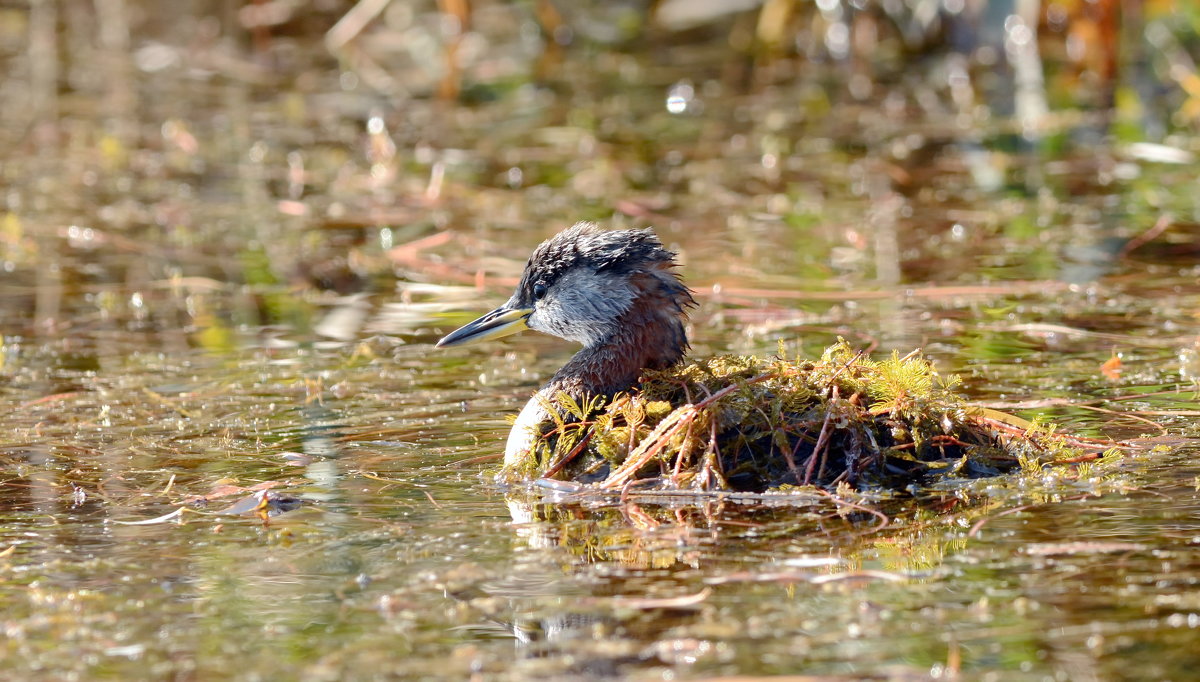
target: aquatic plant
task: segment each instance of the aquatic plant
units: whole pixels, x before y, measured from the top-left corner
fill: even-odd
[[[546,402],[552,418],[525,459],[502,470],[502,479],[552,478],[592,484],[599,490],[618,489],[636,482],[653,482],[676,489],[758,491],[803,486],[903,489],[948,477],[971,478],[993,476],[1025,466],[1034,469],[1046,462],[1078,459],[1080,442],[1056,435],[1054,429],[972,405],[953,391],[957,378],[940,376],[931,362],[917,352],[873,360],[840,339],[816,360],[784,359],[782,349],[776,358],[724,355],[646,373],[640,388],[614,397],[581,402],[562,392]]]

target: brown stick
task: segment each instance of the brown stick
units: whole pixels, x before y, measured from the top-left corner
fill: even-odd
[[[1022,511],[1027,509],[1034,505],[1022,505],[998,513],[989,517],[982,518],[974,524],[968,532],[967,537],[975,537],[983,526],[991,520],[997,518]]]
[[[589,442],[594,432],[593,428],[589,430],[575,447],[552,466],[548,470],[542,474],[541,478],[550,478],[560,472],[565,465],[571,461],[582,452]]]
[[[820,480],[826,475],[826,466],[829,449],[828,441],[821,453],[821,462],[818,470],[817,479]],[[830,413],[832,412],[832,408],[838,400],[839,396],[839,389],[835,384],[832,388],[830,406]]]
[[[1120,258],[1125,258],[1133,251],[1156,238],[1166,230],[1173,223],[1173,217],[1169,214],[1164,213],[1158,219],[1153,226],[1144,232],[1131,239],[1123,246],[1118,255]]]
[[[600,485],[601,488],[613,488],[623,483],[636,474],[638,470],[652,459],[680,429],[692,422],[698,412],[698,406],[692,406],[690,410],[685,411],[673,425],[665,419],[642,443],[617,470],[613,471]]]
[[[816,462],[822,448],[825,444],[828,437],[829,427],[832,415],[832,409],[827,408],[827,412],[817,441],[811,454],[806,469],[803,484],[808,486],[811,482],[813,473],[816,467]]]

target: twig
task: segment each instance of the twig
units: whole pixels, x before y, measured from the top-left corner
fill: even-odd
[[[442,509],[442,505],[439,504],[427,490],[422,490],[423,493],[434,507],[440,510]]]
[[[73,392],[68,392],[60,393],[44,396],[40,398],[34,399],[21,403],[16,410],[23,410],[36,405],[48,402],[52,402],[69,399],[80,394],[80,392],[77,391]]]
[[[821,480],[825,476],[826,472],[827,457],[830,449],[829,443],[827,441],[824,447],[821,451],[821,460],[817,475],[817,480]],[[839,398],[839,386],[833,385],[829,409],[831,413]]]
[[[328,50],[335,53],[352,40],[373,20],[388,6],[390,0],[361,0],[345,13],[326,34],[325,43]]]
[[[814,576],[808,581],[813,584],[822,584],[841,581],[866,579],[877,580],[884,580],[894,582],[908,582],[911,578],[903,574],[878,570],[869,569],[858,571],[852,571]]]
[[[835,502],[835,504],[844,505],[873,515],[880,519],[880,524],[871,530],[876,531],[882,530],[890,524],[890,518],[882,512],[877,510],[842,499],[831,493],[822,489],[818,488],[814,491],[829,498]]]
[[[501,459],[504,455],[501,453],[494,453],[492,454],[482,455],[455,461],[450,463],[446,466],[453,468],[479,463],[493,461]]]
[[[1156,428],[1160,431],[1160,435],[1167,435],[1168,429],[1163,425],[1130,412],[1121,412],[1089,405],[1079,405],[1080,408],[1102,413],[1126,417],[1135,421],[1142,422]]]
[[[726,482],[721,465],[721,455],[719,447],[717,443],[717,436],[716,419],[712,419],[711,422],[710,448],[706,453],[706,460],[704,464],[705,481],[715,478],[721,482],[723,488]]]
[[[975,537],[983,526],[991,520],[1029,509],[1032,505],[1022,505],[998,513],[990,517],[986,517],[978,520],[970,529],[966,537]]]
[[[1051,466],[1078,463],[1097,460],[1102,454],[1094,452],[1074,457],[1053,460],[1045,463]]]
[[[697,605],[707,599],[712,593],[712,589],[707,587],[695,594],[671,598],[628,598],[616,597],[611,599],[609,603],[619,607],[637,609],[660,609],[685,608]]]
[[[1127,443],[1062,434],[1053,434],[1052,437],[1060,438],[1081,448],[1100,449],[1107,449],[1113,447],[1130,447]],[[988,417],[977,416],[976,418],[993,428],[1008,433],[1028,438],[1029,434],[1028,430],[1013,426],[1001,421]]]
[[[830,424],[833,410],[828,406],[822,427],[812,453],[809,458],[805,473],[803,484],[810,485],[816,466],[816,462],[822,447],[825,445],[828,438]]]
[[[1169,213],[1164,213],[1158,219],[1153,226],[1130,240],[1126,243],[1118,253],[1118,257],[1125,258],[1132,252],[1161,235],[1173,222],[1173,218]]]
[[[1019,295],[1029,293],[1047,294],[1066,290],[1069,285],[1060,281],[1043,280],[1039,281],[1020,281],[983,285],[912,287],[901,286],[891,290],[875,290],[824,291],[785,289],[769,289],[723,286],[719,295],[726,300],[732,297],[740,297],[774,299],[801,299],[815,301],[874,300],[900,298],[942,299],[959,298],[967,296],[988,296]],[[711,296],[711,290],[697,286],[696,296]]]
[[[832,388],[837,389],[833,382],[840,374],[854,364],[858,359],[862,357],[864,353],[862,350],[858,350],[853,357],[852,357],[830,377],[829,382]]]
[[[562,468],[580,454],[590,441],[595,430],[589,428],[578,444],[545,472],[542,475],[543,478],[551,478],[562,470]]]
[[[669,418],[659,424],[654,430],[617,470],[613,471],[606,480],[600,484],[600,488],[613,488],[623,483],[628,479],[635,475],[638,470],[655,456],[679,430],[693,421],[699,410],[700,406],[686,406],[672,414],[680,415],[673,424]]]
[[[796,464],[795,458],[800,448],[805,441],[804,435],[801,433],[796,435],[797,440],[795,446],[789,451],[785,448],[784,453],[788,465],[789,471],[798,483],[800,479],[800,473]]]
[[[735,383],[722,389],[711,395],[693,407],[698,410],[703,410],[718,400],[738,389],[745,386],[780,377],[779,372],[768,372],[751,378],[742,383]]]
[[[984,401],[972,402],[971,406],[1001,410],[1035,409],[1060,406],[1069,407],[1076,407],[1111,402],[1142,399],[1166,395],[1178,395],[1186,393],[1183,389],[1177,389],[1134,394],[1130,394],[1079,401],[1067,398],[1057,398],[1020,401]],[[1142,410],[1140,414],[1156,414],[1158,413]]]
[[[659,527],[661,524],[643,510],[636,504],[632,502],[627,502],[620,508],[625,519],[643,529],[651,529]]]

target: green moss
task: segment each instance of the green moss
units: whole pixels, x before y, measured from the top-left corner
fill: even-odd
[[[640,390],[582,404],[563,393],[550,404],[554,417],[530,457],[507,472],[512,479],[545,476],[595,484],[604,489],[615,489],[652,478],[665,487],[762,491],[792,485],[903,489],[948,478],[980,478],[1018,469],[1035,472],[1047,462],[1074,458],[1082,453],[1050,428],[995,411],[973,407],[953,391],[957,378],[940,376],[931,363],[916,353],[873,361],[841,339],[815,361],[772,358],[730,355],[714,357],[647,374]]]

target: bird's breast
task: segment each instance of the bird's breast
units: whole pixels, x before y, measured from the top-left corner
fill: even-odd
[[[508,468],[522,463],[534,445],[540,432],[539,428],[542,423],[549,419],[549,415],[543,406],[543,399],[540,391],[529,400],[519,414],[510,431],[506,444],[504,458],[504,466]]]

